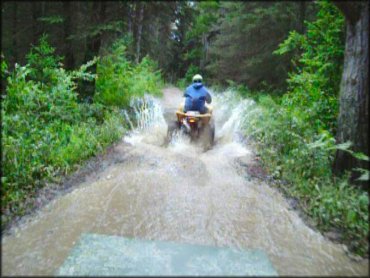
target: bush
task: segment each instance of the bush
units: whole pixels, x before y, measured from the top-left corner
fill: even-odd
[[[97,70],[96,93],[94,97],[94,101],[110,106],[126,107],[129,105],[131,97],[138,97],[142,96],[146,93],[156,95],[160,95],[161,91],[160,88],[163,86],[160,73],[154,70],[158,67],[152,60],[145,56],[138,65],[135,65],[126,58],[126,46],[124,40],[117,40],[113,45],[109,53],[100,59],[98,63]]]
[[[256,145],[265,167],[272,176],[284,180],[288,183],[280,186],[287,194],[300,200],[301,208],[314,219],[322,230],[326,231],[332,228],[340,229],[343,233],[343,239],[357,254],[364,255],[368,247],[368,193],[351,186],[348,181],[348,176],[338,179],[332,176],[331,167],[335,150],[335,140],[329,131],[322,130],[318,131],[308,123],[298,110],[291,109],[287,110],[285,106],[277,103],[268,95],[260,94],[257,98],[257,104],[251,109],[243,121],[246,136]]]
[[[199,74],[201,72],[199,68],[200,67],[198,67],[194,65],[190,65],[184,77],[184,78],[178,80],[177,82],[177,86],[182,89],[184,89],[192,83],[192,79],[195,74]]]
[[[80,163],[101,151],[109,145],[122,137],[126,129],[127,124],[124,116],[117,106],[127,106],[132,97],[142,97],[145,93],[160,94],[162,83],[160,73],[155,71],[156,65],[153,61],[146,57],[138,65],[134,65],[126,59],[124,52],[125,48],[123,41],[119,41],[114,44],[112,52],[98,61],[97,76],[88,72],[88,68],[96,63],[99,59],[95,58],[74,71],[66,71],[60,62],[61,58],[54,54],[55,50],[47,41],[47,36],[41,36],[38,45],[32,47],[27,57],[27,64],[23,66],[15,65],[14,72],[8,72],[6,63],[2,61],[2,78],[6,77],[6,86],[2,104],[2,185],[1,189],[3,217],[3,228],[7,224],[10,218],[15,215],[21,215],[25,212],[24,201],[34,196],[38,188],[44,186],[48,180],[54,180],[61,174],[68,174]],[[79,103],[76,91],[79,80],[92,81],[97,77],[95,103]]]
[[[300,54],[294,57],[292,62],[297,68],[288,78],[289,90],[283,97],[274,99],[267,94],[262,93],[252,93],[242,88],[238,88],[241,95],[252,97],[258,102],[253,113],[248,113],[248,117],[245,121],[245,133],[256,144],[265,166],[272,176],[286,181],[287,184],[281,187],[287,194],[298,199],[302,209],[316,221],[320,229],[325,231],[333,228],[340,229],[343,235],[343,239],[356,253],[363,255],[367,252],[368,244],[368,193],[349,185],[348,174],[341,178],[333,177],[331,169],[336,148],[344,148],[344,146],[336,146],[334,137],[338,110],[338,93],[342,69],[344,46],[343,40],[344,28],[344,17],[333,4],[322,1],[316,2],[320,9],[314,22],[306,22],[307,32],[301,35],[293,30],[275,53],[284,54],[293,50]],[[366,156],[347,150],[359,159],[368,159]]]
[[[29,74],[31,78],[41,81],[44,83],[49,82],[54,69],[56,69],[61,66],[60,62],[64,59],[63,58],[54,54],[55,48],[49,45],[48,41],[48,36],[44,33],[39,40],[38,45],[32,47],[30,51],[27,55],[27,59],[29,66],[30,73]]]
[[[27,58],[28,63],[24,66],[15,65],[14,72],[7,73],[5,63],[2,67],[3,72],[8,74],[6,89],[3,95],[2,110],[2,181],[1,194],[3,212],[11,213],[15,215],[22,215],[24,211],[23,203],[26,198],[31,198],[39,187],[44,186],[46,181],[54,179],[58,174],[70,172],[76,164],[95,154],[111,143],[119,139],[124,131],[124,122],[117,109],[108,109],[100,104],[94,104],[78,103],[75,90],[79,79],[92,80],[95,76],[87,72],[87,68],[96,62],[94,60],[82,66],[79,70],[71,71],[64,70],[58,62],[59,58],[54,57],[54,50],[48,43],[44,35],[38,45],[32,48]]]
[[[278,47],[280,48],[273,53],[281,55],[285,54],[294,50],[299,50],[301,55],[294,57],[292,63],[297,66],[294,72],[289,74],[288,82],[289,86],[289,92],[283,97],[282,102],[285,107],[289,110],[294,110],[299,109],[306,122],[318,129],[325,129],[335,133],[337,115],[338,113],[338,102],[339,86],[341,78],[344,52],[344,17],[338,9],[331,3],[324,1],[316,2],[320,9],[314,22],[306,22],[307,33],[301,35],[295,31],[290,32],[288,38]]]

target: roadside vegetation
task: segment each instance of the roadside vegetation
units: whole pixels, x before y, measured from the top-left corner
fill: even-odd
[[[341,41],[344,31],[344,18],[333,5],[321,2],[316,21],[306,23],[307,30],[305,35],[293,31],[274,53],[281,55],[291,51],[295,51],[301,54],[293,56],[292,63],[298,66],[290,73],[287,81],[289,85],[288,92],[281,96],[272,97],[268,92],[253,92],[242,86],[237,89],[241,96],[254,98],[257,104],[254,110],[249,112],[245,121],[245,133],[247,137],[255,142],[265,167],[273,177],[287,182],[278,186],[289,196],[298,199],[302,210],[314,219],[319,228],[324,231],[336,230],[341,232],[343,241],[353,250],[359,254],[364,255],[368,252],[368,207],[369,203],[368,192],[350,185],[348,172],[341,177],[333,176],[332,167],[336,150],[341,149],[350,153],[358,159],[368,161],[368,157],[361,153],[356,153],[350,150],[351,143],[335,144],[336,119],[338,114],[338,104],[337,97],[342,69],[344,47]],[[368,172],[364,169],[358,169],[362,174],[359,179],[364,180],[368,179]]]
[[[117,41],[105,56],[91,60],[76,70],[65,70],[61,64],[62,58],[55,54],[55,49],[48,43],[47,36],[42,36],[37,45],[33,46],[27,56],[27,63],[22,66],[16,64],[14,70],[8,72],[6,61],[2,60],[2,75],[6,77],[6,90],[2,97],[2,176],[1,180],[2,222],[4,228],[12,216],[24,214],[28,208],[24,207],[26,198],[33,198],[38,190],[48,182],[57,182],[61,176],[72,172],[80,164],[88,158],[101,152],[108,146],[119,139],[129,127],[123,113],[123,109],[128,109],[131,98],[149,93],[159,94],[162,83],[160,75],[155,69],[156,64],[146,57],[138,64],[133,64],[126,58],[124,41]],[[84,90],[83,86],[77,87],[82,82],[96,82],[96,93],[93,101],[84,101],[78,98],[79,90]],[[97,66],[96,75],[90,72],[92,66]]]
[[[349,173],[342,177],[333,177],[331,168],[336,148],[345,146],[337,146],[330,132],[324,130],[318,131],[304,122],[296,113],[291,112],[280,103],[280,99],[273,99],[270,95],[261,93],[258,97],[254,96],[257,104],[247,115],[245,121],[245,135],[257,148],[261,161],[268,174],[278,181],[282,179],[283,183],[278,183],[278,187],[290,197],[295,198],[298,202],[300,209],[313,219],[318,228],[325,232],[329,231],[340,232],[341,236],[340,240],[346,243],[351,250],[361,255],[366,255],[368,248],[368,193],[362,189],[349,185]]]

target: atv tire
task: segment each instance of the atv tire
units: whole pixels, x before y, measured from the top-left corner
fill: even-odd
[[[215,129],[213,121],[210,121],[209,124],[205,125],[202,130],[199,137],[199,140],[203,147],[205,151],[211,149],[214,143]]]
[[[168,127],[166,140],[166,144],[169,144],[170,143],[175,132],[177,132],[179,128],[179,125],[177,121],[172,121],[168,123]]]

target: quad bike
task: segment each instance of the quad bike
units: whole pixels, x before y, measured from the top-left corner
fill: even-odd
[[[167,136],[169,142],[176,131],[182,132],[190,137],[192,142],[200,142],[206,150],[211,148],[214,142],[215,129],[212,117],[212,113],[201,114],[197,111],[188,111],[185,113],[180,110],[176,111],[177,121],[170,123],[168,127],[168,131]]]

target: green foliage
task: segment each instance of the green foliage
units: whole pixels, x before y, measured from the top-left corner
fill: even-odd
[[[363,153],[361,152],[355,152],[350,149],[350,148],[353,144],[349,141],[344,143],[336,145],[333,148],[333,149],[340,150],[344,151],[350,154],[358,160],[369,161],[369,157]],[[361,173],[361,176],[356,179],[358,181],[368,181],[370,180],[369,177],[370,172],[368,169],[360,168],[354,168],[353,170]]]
[[[80,124],[72,126],[63,126],[67,129],[63,133],[69,134],[68,143],[64,144],[54,145],[51,155],[51,163],[56,168],[64,169],[66,173],[70,171],[70,165],[82,162],[91,156],[101,151],[111,143],[117,141],[123,134],[124,130],[123,123],[124,125],[123,118],[119,116],[118,111],[113,112],[105,112],[105,115],[103,119],[103,124],[99,125],[94,117],[89,117],[86,122],[81,122]]]
[[[91,28],[90,32],[87,33],[87,36],[93,37],[97,35],[100,35],[109,31],[114,31],[118,32],[122,30],[123,29],[124,21],[120,20],[116,20],[118,21],[109,22],[104,24],[100,24]]]
[[[87,68],[96,62],[91,61],[74,71],[66,71],[58,65],[58,58],[52,55],[54,51],[43,36],[39,45],[32,48],[28,56],[29,64],[22,66],[16,65],[14,70],[8,75],[6,88],[2,103],[2,184],[1,191],[3,211],[11,211],[15,214],[23,214],[22,204],[26,198],[30,198],[48,180],[53,179],[61,173],[69,173],[76,164],[104,149],[107,145],[119,139],[124,131],[124,124],[123,117],[115,109],[108,109],[99,104],[86,104],[77,102],[76,88],[78,79],[92,80],[95,76],[87,72]]]
[[[219,15],[219,11],[220,5],[219,1],[205,1],[203,2],[197,2],[193,11],[195,15],[193,21],[192,27],[186,32],[185,39],[186,43],[192,45],[186,51],[183,55],[183,59],[190,65],[189,69],[196,64],[196,65],[200,65],[202,60],[203,64],[207,63],[205,58],[204,47],[204,38],[210,34],[210,32],[214,31],[214,26],[217,22]],[[202,67],[203,71],[205,69]]]
[[[192,79],[195,74],[199,74],[201,72],[199,68],[200,67],[198,67],[194,65],[190,65],[185,75],[185,77],[179,80],[178,81],[177,85],[181,88],[184,89],[192,83]]]
[[[51,76],[55,69],[59,67],[59,62],[62,61],[62,57],[54,55],[55,48],[51,46],[48,42],[48,36],[44,34],[45,35],[41,36],[38,42],[38,45],[32,47],[31,50],[27,55],[27,61],[29,65],[29,76],[34,79],[38,81],[42,81],[44,83],[49,83],[52,77]]]
[[[121,40],[117,40],[113,45],[110,52],[99,60],[97,68],[96,93],[94,97],[94,100],[105,105],[123,107],[127,107],[132,97],[142,96],[146,93],[150,94],[159,95],[162,84],[160,73],[155,70],[157,66],[152,60],[145,56],[138,65],[135,65],[127,59],[125,54],[126,48],[125,41]]]
[[[206,69],[211,76],[214,82],[220,82],[225,85],[227,80],[232,80],[236,82],[245,84],[250,88],[254,90],[264,88],[266,84],[279,89],[283,88],[289,67],[289,62],[290,58],[273,55],[272,52],[276,48],[283,37],[291,30],[297,29],[300,24],[300,19],[297,15],[300,5],[299,3],[289,2],[269,2],[257,1],[251,2],[231,1],[220,2],[220,10],[222,11],[218,16],[217,22],[213,25],[213,29],[218,31],[212,40],[209,49],[210,57]]]
[[[316,18],[313,22],[305,22],[306,28],[306,34],[300,34],[295,31],[291,31],[288,37],[274,53],[284,55],[289,52],[293,54],[292,63],[296,68],[294,72],[290,74],[288,80],[289,92],[280,98],[273,98],[265,93],[252,93],[244,88],[238,88],[240,95],[254,98],[258,103],[245,121],[245,132],[256,144],[265,167],[273,177],[286,181],[284,185],[280,184],[281,188],[290,196],[297,198],[302,209],[315,220],[319,228],[325,231],[335,228],[343,232],[343,241],[348,244],[352,250],[361,255],[367,253],[368,241],[368,193],[349,185],[349,173],[340,178],[333,177],[331,169],[336,149],[340,149],[350,153],[358,159],[365,160],[369,159],[366,155],[350,151],[351,142],[335,145],[334,133],[338,111],[338,93],[342,69],[344,46],[343,38],[344,30],[344,18],[333,4],[326,2],[316,2],[319,8]],[[362,174],[360,179],[367,180],[369,173],[367,169],[355,169]]]
[[[314,127],[309,125],[301,115],[296,113],[296,110],[287,110],[285,106],[278,104],[268,94],[255,94],[258,103],[251,108],[244,121],[245,135],[255,143],[264,165],[270,174],[275,178],[285,180],[286,184],[280,186],[288,195],[298,199],[303,210],[314,219],[322,230],[326,231],[332,228],[340,229],[343,233],[343,240],[356,252],[363,255],[367,252],[368,214],[368,193],[352,186],[348,182],[348,176],[338,179],[332,176],[331,168],[336,148],[348,148],[348,146],[335,146],[335,140],[330,132],[324,130],[316,131]]]
[[[199,68],[200,67],[198,67],[194,65],[190,65],[190,66],[187,71],[185,77],[185,81],[188,83],[192,83],[192,79],[194,75],[199,74],[201,72]]]
[[[199,38],[202,34],[210,32],[212,28],[212,25],[216,23],[218,18],[218,13],[220,6],[220,1],[204,1],[202,2],[197,2],[195,8],[198,12],[197,16],[194,21],[194,26],[189,31],[186,35],[187,40],[193,39],[197,37]]]
[[[125,117],[116,106],[127,106],[132,97],[140,97],[146,93],[159,94],[161,82],[160,73],[154,70],[157,66],[153,61],[145,56],[139,65],[134,65],[125,58],[125,45],[120,41],[114,44],[112,53],[99,60],[95,58],[75,70],[68,71],[62,68],[61,58],[55,55],[55,49],[47,42],[47,35],[40,38],[38,45],[32,47],[27,57],[28,64],[24,66],[15,65],[14,71],[8,73],[6,63],[2,60],[2,75],[7,73],[7,82],[2,105],[2,184],[1,191],[3,208],[6,213],[6,217],[10,215],[22,215],[24,211],[24,201],[34,195],[38,188],[44,186],[46,182],[55,180],[62,174],[67,174],[74,170],[76,165],[81,163],[89,157],[102,151],[111,143],[121,138],[127,127]],[[78,82],[82,80],[89,81],[96,81],[97,96],[94,103],[79,103],[76,91]],[[98,62],[97,74],[90,73],[88,69]],[[10,219],[4,218],[5,224]]]
[[[50,16],[42,17],[38,18],[38,21],[45,22],[49,24],[59,24],[64,22],[64,18],[61,16],[57,15],[54,15]]]
[[[8,69],[8,66],[4,58],[4,56],[2,52],[1,55],[1,77],[4,78],[7,73]]]
[[[295,71],[289,75],[288,81],[289,87],[289,92],[284,97],[282,102],[286,108],[290,111],[301,114],[304,121],[318,129],[329,129],[334,134],[338,112],[338,94],[342,70],[344,47],[344,17],[333,4],[326,2],[317,2],[319,9],[315,22],[306,22],[307,33],[301,35],[295,31],[290,32],[288,37],[279,47],[274,53],[281,55],[285,54],[294,50],[298,50],[303,54],[293,57],[292,63],[297,66]]]

